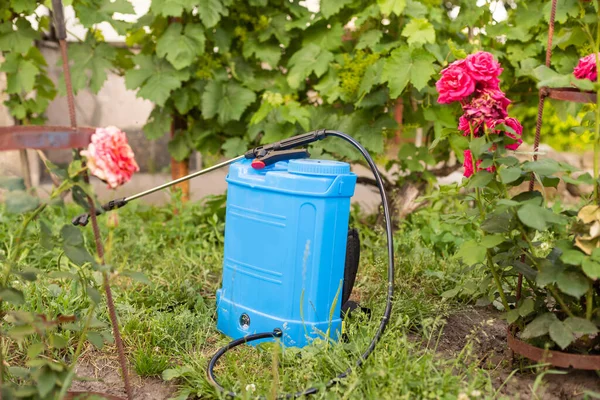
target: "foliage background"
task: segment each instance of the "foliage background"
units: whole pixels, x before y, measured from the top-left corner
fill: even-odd
[[[334,127],[355,136],[375,154],[383,154],[388,139],[399,129],[395,116],[401,109],[403,135],[410,136],[421,127],[427,143],[446,137],[456,126],[457,109],[438,106],[433,84],[440,70],[455,59],[480,48],[491,52],[503,63],[502,88],[514,102],[514,113],[524,121],[526,139],[533,135],[537,97],[533,69],[544,62],[550,1],[414,0],[321,0],[320,11],[315,13],[293,0],[182,0],[152,3],[148,13],[133,23],[123,21],[135,11],[127,0],[66,0],[88,32],[84,39],[69,46],[75,92],[87,87],[97,94],[111,70],[125,76],[127,88],[137,91],[139,97],[155,102],[155,108],[143,130],[150,140],[164,136],[174,122],[177,133],[169,145],[169,152],[180,161],[194,150],[236,156],[252,144],[270,142],[315,128]],[[9,98],[6,103],[14,117],[21,123],[41,124],[48,102],[64,90],[64,82],[53,83],[48,77],[46,64],[35,42],[52,38],[50,18],[38,7],[50,1],[9,0],[0,15],[0,49],[6,57],[0,68],[7,73]],[[561,73],[570,73],[579,57],[591,51],[581,26],[580,3],[576,0],[559,0],[552,67]],[[582,150],[582,146],[574,144],[571,128],[578,124],[578,108],[565,109],[565,105],[557,104],[544,133],[559,148]],[[127,48],[110,46],[97,27],[106,22],[126,38]],[[336,143],[321,143],[314,155],[324,152],[354,159],[356,154]],[[437,161],[447,158],[447,147],[459,150],[466,145],[456,136],[437,150]],[[506,9],[506,18],[499,22],[494,20],[498,6]]]

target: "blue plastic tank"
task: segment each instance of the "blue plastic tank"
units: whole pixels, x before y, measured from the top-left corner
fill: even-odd
[[[224,258],[222,286],[217,292],[217,329],[235,339],[254,333],[271,332],[277,327],[283,331],[282,340],[286,346],[303,347],[316,337],[338,340],[341,329],[340,313],[350,206],[350,199],[354,194],[356,178],[347,163],[325,160],[301,159],[278,162],[261,170],[252,169],[250,160],[242,160],[231,164],[227,178],[228,186],[226,212]]]

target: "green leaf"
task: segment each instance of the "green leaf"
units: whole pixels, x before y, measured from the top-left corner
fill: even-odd
[[[466,264],[470,266],[478,263],[482,263],[486,257],[487,251],[486,247],[480,245],[476,242],[472,240],[463,243],[459,250],[454,257],[461,259]]]
[[[5,22],[0,25],[0,51],[7,52],[12,52],[9,54],[5,54],[6,60],[13,54],[18,57],[18,53],[26,53],[33,45],[34,40],[40,39],[40,33],[33,29],[30,22],[24,18],[18,18],[14,26],[12,21]]]
[[[331,62],[333,61],[334,57],[332,53],[326,50],[321,49],[318,45],[311,43],[303,47],[291,56],[288,65],[290,67],[287,79],[288,83],[292,89],[296,89],[300,87],[301,83],[314,72],[317,77],[322,76],[328,69]]]
[[[0,288],[0,299],[7,302],[15,305],[19,305],[24,304],[25,300],[22,292],[16,289],[12,288]]]
[[[138,271],[124,271],[121,274],[122,276],[126,276],[137,282],[149,285],[151,283],[147,276],[143,273]]]
[[[320,10],[324,17],[328,19],[332,16],[336,14],[344,7],[352,2],[352,0],[320,0]]]
[[[24,191],[13,191],[6,194],[5,204],[5,208],[6,212],[14,214],[19,214],[31,211],[35,209],[39,206],[40,202],[38,198],[30,195]]]
[[[243,53],[244,57],[248,59],[254,54],[259,60],[267,63],[272,69],[277,67],[282,54],[281,48],[277,45],[269,43],[260,43],[254,38],[252,37],[243,42]]]
[[[487,142],[486,137],[485,136],[471,140],[469,144],[469,148],[472,154],[472,157],[476,159],[480,159],[480,156],[484,153],[489,150],[492,145],[492,143]]]
[[[79,228],[69,224],[65,224],[61,229],[60,235],[62,237],[64,245],[77,246],[83,245],[84,241],[83,236]]]
[[[597,280],[600,276],[600,262],[594,261],[590,258],[586,257],[582,262],[582,267],[583,271],[590,279]],[[577,252],[581,254],[583,253]]]
[[[91,286],[87,286],[86,291],[91,300],[96,304],[96,305],[100,303],[102,298],[98,290]]]
[[[64,245],[63,249],[68,258],[74,263],[80,267],[86,263],[90,263],[94,264],[95,262],[94,258],[90,254],[83,246],[78,246]]]
[[[157,139],[163,136],[170,131],[172,120],[172,115],[167,108],[154,107],[149,117],[147,122],[142,129],[143,129],[145,135],[148,139],[153,140]]]
[[[403,11],[406,6],[406,0],[377,0],[380,9],[382,14],[388,16],[393,13],[399,16],[401,15]]]
[[[502,182],[506,184],[513,182],[520,178],[521,174],[521,169],[517,167],[510,167],[508,168],[504,168],[500,169],[499,174]]]
[[[385,63],[384,59],[379,59],[379,60],[367,67],[363,76],[361,80],[357,95],[362,99],[366,94],[370,92],[372,88],[382,82],[382,76]]]
[[[540,270],[537,276],[536,280],[537,286],[544,287],[550,284],[554,284],[558,280],[560,275],[564,270],[562,266],[554,264],[548,260],[544,260],[540,266]]]
[[[133,58],[139,69],[131,69],[125,73],[126,88],[131,90],[138,89],[137,96],[154,102],[159,106],[162,107],[174,89],[181,87],[182,81],[189,79],[189,72],[186,70],[176,70],[168,61],[158,58],[142,54],[138,54]]]
[[[28,336],[33,334],[36,333],[35,328],[31,325],[21,325],[12,328],[8,330],[7,334],[12,338],[17,340],[21,340]]]
[[[539,66],[533,70],[534,76],[538,81],[538,88],[545,87],[555,88],[560,87],[568,87],[575,86],[580,89],[589,91],[594,90],[594,83],[588,80],[581,80],[574,77],[572,73],[562,75],[545,66]]]
[[[577,250],[567,250],[561,255],[560,259],[566,264],[570,265],[577,266],[581,265],[585,257],[585,254]]]
[[[162,15],[166,17],[172,16],[173,17],[177,17],[181,16],[184,11],[189,11],[193,8],[197,1],[191,0],[169,0],[167,1],[152,1],[150,9],[152,13],[158,15]]]
[[[513,224],[512,222],[513,218],[513,214],[509,212],[504,212],[497,214],[491,214],[486,217],[485,221],[481,224],[481,228],[484,232],[491,233],[506,233],[511,231]]]
[[[505,239],[504,237],[500,235],[487,235],[482,238],[480,244],[483,246],[488,249],[489,249],[493,248],[502,243],[506,240]]]
[[[43,369],[37,380],[37,386],[39,394],[42,399],[46,397],[51,392],[55,385],[56,381],[56,374],[52,371],[47,369]]]
[[[222,146],[223,151],[225,156],[231,158],[238,156],[245,153],[248,148],[248,143],[240,137],[236,137],[234,138],[228,138]]]
[[[536,161],[530,161],[523,164],[523,170],[529,172],[534,172],[540,175],[544,176],[548,176],[556,173],[563,170],[557,161],[547,158]]]
[[[521,339],[529,339],[539,337],[548,334],[550,325],[558,320],[554,314],[550,313],[545,313],[535,318],[533,321],[528,324],[520,335]]]
[[[358,49],[372,48],[374,46],[379,43],[383,35],[382,31],[378,29],[374,29],[364,33],[360,36],[355,48]]]
[[[426,19],[422,18],[414,18],[407,24],[405,26],[401,34],[402,36],[407,38],[407,42],[410,46],[417,45],[423,45],[427,43],[434,43],[436,37],[434,28],[432,24]]]
[[[130,2],[126,0],[112,0],[108,1],[77,1],[72,4],[80,23],[87,28],[92,28],[94,25],[106,22],[110,23],[119,34],[124,35],[130,25],[126,22],[112,17],[115,13],[126,14],[130,15],[135,14],[135,10]]]
[[[95,332],[87,332],[86,337],[87,335],[87,340],[94,345],[97,349],[101,350],[103,348],[104,344],[104,340],[103,336],[99,333]]]
[[[588,279],[582,274],[578,272],[574,271],[566,271],[559,274],[556,282],[558,287],[562,292],[574,297],[578,298],[584,295],[588,290],[590,285]]]
[[[9,191],[15,191],[13,190],[21,191],[25,191],[26,189],[24,182],[24,179],[20,177],[0,177],[0,188],[5,189]]]
[[[473,188],[484,188],[493,180],[494,174],[484,170],[485,171],[478,171],[475,175],[471,177],[466,187]]]
[[[187,24],[184,29],[181,23],[172,23],[158,40],[156,46],[156,54],[160,57],[165,57],[173,66],[176,70],[180,70],[191,65],[197,56],[204,54],[205,40],[204,32],[200,24]]]
[[[539,231],[544,231],[548,228],[547,221],[547,210],[539,206],[532,204],[526,204],[517,211],[518,217],[523,224],[531,228],[535,229]]]
[[[228,16],[228,9],[224,6],[220,0],[198,0],[199,4],[197,8],[201,19],[203,23],[207,28],[211,28],[215,26],[220,20],[222,16]]]
[[[68,343],[67,340],[63,337],[57,334],[52,334],[49,336],[49,340],[50,346],[56,349],[65,349]]]
[[[11,94],[15,94],[28,93],[34,90],[35,80],[40,72],[39,68],[31,61],[24,59],[19,53],[10,53],[5,56],[5,60],[0,67],[0,71],[7,73],[6,93]]]
[[[383,70],[382,80],[388,83],[390,90],[390,97],[395,98],[401,95],[409,82],[418,90],[425,88],[435,71],[433,64],[436,60],[430,53],[422,49],[410,49],[406,47],[402,47],[393,51],[386,61]]]
[[[256,96],[254,92],[245,88],[238,84],[230,81],[226,83],[214,80],[208,83],[202,96],[202,109],[204,118],[209,119],[218,116],[218,122],[222,125],[232,120],[236,121],[240,119],[245,110],[256,100]]]
[[[572,331],[562,321],[556,320],[550,324],[549,329],[549,333],[551,338],[560,348],[564,350],[566,348],[574,341],[575,337]]]
[[[69,46],[69,56],[72,61],[71,72],[72,86],[75,93],[77,93],[82,89],[89,87],[92,92],[97,94],[103,86],[108,77],[107,72],[112,68],[117,55],[117,50],[112,46],[106,43],[99,43],[87,40],[82,43],[76,43]],[[59,81],[59,92],[64,95],[66,92],[64,78],[61,74]]]
[[[174,138],[170,140],[167,147],[169,152],[174,159],[178,161],[182,161],[186,159],[190,154],[192,150],[188,144],[188,141],[185,134],[179,132]]]
[[[524,300],[522,304],[518,309],[519,314],[521,317],[525,317],[534,312],[534,306],[535,304],[533,300],[534,299],[528,298]]]
[[[563,322],[573,333],[581,335],[592,335],[598,333],[599,331],[596,325],[592,322],[583,318],[575,317],[569,317]]]

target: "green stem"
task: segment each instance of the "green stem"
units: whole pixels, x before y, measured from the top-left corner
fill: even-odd
[[[0,389],[3,385],[4,379],[4,365],[3,346],[3,341],[2,326],[0,326]],[[3,304],[1,298],[0,301],[0,320],[3,320],[3,312],[2,308]],[[0,400],[2,399],[2,395],[0,392]]]
[[[72,362],[69,368],[69,371],[66,377],[58,397],[58,399],[63,399],[71,385],[71,383],[75,375],[75,370],[76,364],[82,350],[84,342],[87,337],[87,332],[91,323],[91,322],[95,308],[95,304],[92,304],[88,313],[85,324],[80,337],[78,343]]]
[[[593,286],[590,286],[586,295],[586,319],[591,321],[593,314],[593,302],[594,290]]]
[[[486,255],[488,266],[491,271],[499,293],[501,300],[506,312],[510,311],[510,308],[503,289],[499,274],[495,268],[493,260],[489,250],[487,250]]]
[[[548,286],[548,289],[557,302],[559,303],[562,309],[566,312],[569,317],[575,317],[575,316],[567,305],[563,298],[560,295],[553,286]]]
[[[600,178],[599,173],[598,159],[600,151],[600,88],[597,88],[596,93],[596,97],[597,105],[596,103],[595,133],[593,149],[594,153],[593,166],[593,172],[595,181],[594,184],[594,199],[596,204],[600,204],[599,181]],[[597,23],[598,21],[596,40],[594,44],[597,76],[600,76],[600,55],[599,57],[600,47],[600,0],[597,7]]]

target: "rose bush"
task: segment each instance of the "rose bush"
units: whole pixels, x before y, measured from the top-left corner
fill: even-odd
[[[600,274],[600,250],[598,246],[600,234],[600,213],[597,206],[584,207],[580,212],[560,212],[548,207],[544,188],[557,186],[561,179],[572,184],[591,183],[595,180],[588,174],[571,177],[576,168],[547,159],[521,162],[510,154],[521,145],[523,129],[518,120],[508,116],[509,101],[499,87],[499,76],[502,70],[489,53],[480,52],[452,64],[442,75],[436,86],[439,93],[439,103],[460,102],[463,114],[459,119],[456,134],[468,142],[468,149],[464,149],[464,186],[475,191],[466,198],[475,201],[476,209],[472,214],[459,213],[446,216],[455,223],[462,225],[470,224],[481,231],[481,238],[464,242],[456,255],[470,268],[483,268],[484,281],[448,290],[443,296],[450,297],[466,293],[477,295],[479,304],[491,303],[505,311],[505,317],[520,333],[520,337],[538,346],[593,353],[598,351],[600,311],[597,284]],[[533,177],[538,184],[539,190],[510,196],[510,190]],[[459,92],[448,80],[460,76],[462,80],[473,82],[474,90],[468,94]],[[581,66],[590,69],[590,58]]]

